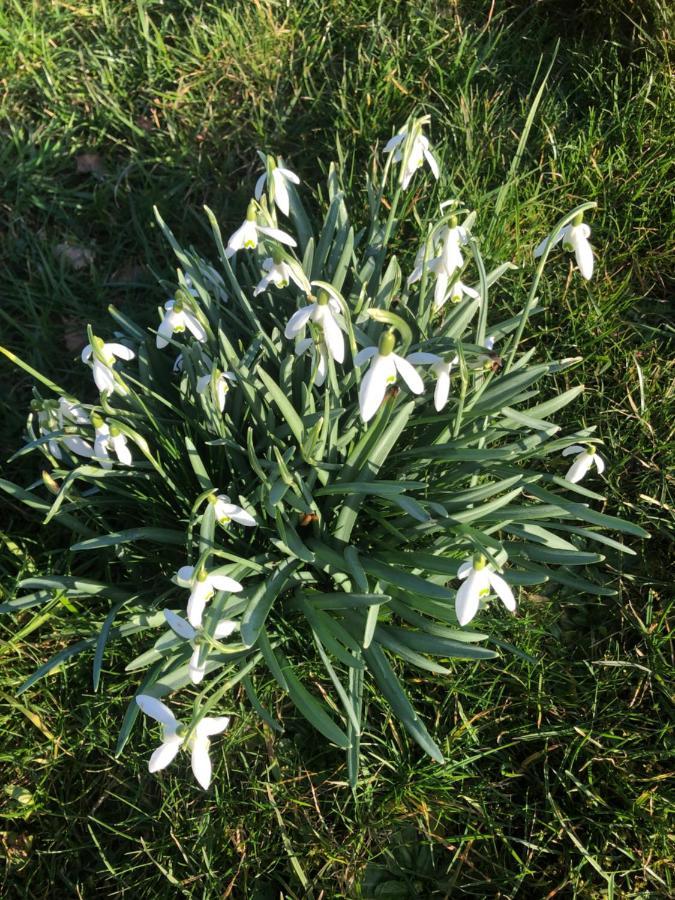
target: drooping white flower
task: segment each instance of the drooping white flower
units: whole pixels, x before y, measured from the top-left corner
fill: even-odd
[[[230,498],[224,494],[210,495],[208,499],[213,506],[216,520],[221,526],[226,527],[233,521],[245,527],[253,527],[257,525],[256,519],[249,513],[240,506],[230,502]]]
[[[290,235],[279,229],[258,224],[256,218],[256,210],[254,202],[249,205],[246,218],[241,226],[230,236],[225,253],[227,258],[231,258],[238,250],[257,248],[260,234],[267,236],[291,247],[296,247],[296,241]]]
[[[161,350],[168,345],[169,341],[175,333],[183,333],[187,328],[197,340],[203,343],[207,341],[207,333],[203,326],[192,312],[186,308],[182,300],[178,299],[170,299],[164,305],[164,314],[156,335],[156,347]]]
[[[119,377],[115,378],[114,366],[116,357],[128,361],[135,357],[135,353],[123,344],[112,342],[104,343],[99,337],[94,337],[92,344],[88,344],[82,349],[81,359],[85,364],[89,364],[92,369],[95,383],[100,392],[111,394],[116,392],[123,396],[128,394],[128,389]]]
[[[59,401],[58,405],[52,401],[36,402],[34,409],[37,413],[38,425],[41,437],[49,438],[47,444],[49,451],[54,458],[60,461],[63,457],[60,444],[66,446],[72,453],[87,458],[92,458],[94,451],[92,446],[79,435],[64,434],[59,437],[50,437],[58,430],[63,430],[69,422],[64,421],[65,413],[69,408],[71,402],[62,397]],[[84,418],[77,420],[78,424],[89,424],[89,418],[79,406],[72,405],[73,410],[82,411]],[[75,418],[69,420],[74,423]]]
[[[373,346],[364,348],[355,356],[354,363],[359,366],[370,360],[370,366],[360,385],[359,394],[359,404],[361,417],[365,424],[374,416],[381,404],[388,387],[396,383],[398,373],[409,388],[415,395],[425,392],[422,379],[409,360],[393,352],[395,344],[395,337],[391,331],[386,331],[381,336],[378,347]]]
[[[563,456],[568,456],[572,454],[576,454],[575,458],[565,476],[565,480],[572,483],[576,483],[580,482],[594,465],[600,475],[605,471],[605,462],[593,446],[584,447],[580,445],[571,445],[561,452]]]
[[[62,429],[69,422],[77,424],[89,424],[90,420],[86,411],[75,401],[71,401],[62,395],[58,401],[58,405],[57,416],[59,425]]]
[[[276,258],[270,257],[263,260],[262,267],[265,274],[256,286],[253,293],[256,297],[263,292],[272,284],[281,289],[287,287],[292,281],[308,295],[311,291],[309,282],[300,271],[296,270],[295,266],[284,260],[279,253]]]
[[[434,394],[434,405],[436,410],[440,412],[448,402],[450,388],[452,368],[458,363],[459,359],[456,355],[451,359],[447,361],[442,357],[429,353],[419,352],[408,355],[408,361],[414,364],[432,364],[432,371],[436,376],[436,384]]]
[[[182,566],[177,573],[178,583],[190,589],[190,595],[187,606],[187,612],[188,620],[194,628],[201,627],[203,614],[206,604],[214,595],[216,591],[224,591],[235,593],[243,590],[243,585],[226,575],[208,573],[203,569],[196,573],[194,566]]]
[[[274,202],[279,209],[285,216],[289,216],[290,205],[290,201],[287,183],[290,182],[296,185],[300,183],[300,179],[297,175],[287,168],[276,165],[273,160],[270,160],[271,170],[271,195]],[[260,201],[267,179],[267,170],[258,179],[255,186],[254,193],[256,200]]]
[[[185,742],[189,731],[188,727],[182,724],[165,704],[153,697],[141,694],[136,696],[136,703],[144,713],[159,722],[163,728],[163,736],[161,745],[152,755],[149,761],[149,772],[154,773],[168,766],[174,759]],[[191,751],[191,763],[193,772],[199,784],[206,790],[210,786],[212,775],[212,768],[209,752],[210,742],[209,738],[223,732],[229,726],[230,717],[204,717],[197,723],[186,745]]]
[[[448,290],[448,285],[457,272],[464,264],[464,259],[460,248],[468,239],[466,230],[456,222],[456,218],[452,217],[450,225],[445,227],[441,232],[440,237],[441,242],[439,255],[428,262],[428,269],[435,275],[436,279],[434,294],[434,306],[437,310],[446,302]],[[407,280],[409,285],[421,279],[424,269],[424,247],[417,256],[415,268]],[[455,283],[464,287],[458,278]],[[465,291],[470,294],[470,289]]]
[[[327,374],[327,352],[323,339],[316,341],[311,337],[297,340],[295,346],[295,353],[298,357],[309,350],[312,356],[312,366],[317,365],[314,383],[319,388],[324,384]]]
[[[132,465],[132,456],[127,442],[127,438],[115,425],[110,426],[96,413],[92,413],[91,421],[95,429],[95,437],[93,455],[103,468],[112,469],[111,452],[115,454],[120,463],[127,465]]]
[[[429,148],[429,140],[421,133],[421,126],[418,126],[416,136],[413,141],[404,170],[401,174],[402,189],[406,189],[412,177],[426,160],[435,178],[438,179],[440,174],[438,163]],[[384,148],[384,153],[393,153],[393,162],[399,162],[403,160],[405,143],[409,133],[408,125],[404,127],[388,141]]]
[[[344,361],[344,339],[343,334],[334,316],[340,313],[340,304],[334,296],[330,296],[325,290],[321,290],[316,302],[303,307],[292,315],[285,328],[285,337],[291,339],[299,335],[310,321],[314,322],[322,331],[326,348],[333,359],[340,364]]]
[[[588,240],[591,233],[589,226],[582,221],[581,217],[563,228],[552,238],[551,248],[562,240],[564,249],[574,253],[579,270],[584,279],[590,280],[593,274],[594,260],[592,248]],[[549,240],[548,236],[535,248],[534,253],[535,258],[541,257]]]
[[[477,299],[480,295],[476,290],[464,284],[461,280],[457,279],[451,286],[449,291],[448,298],[453,304],[457,304],[461,302],[465,295],[473,299]]]
[[[463,579],[463,583],[457,591],[455,603],[456,613],[460,626],[464,626],[472,620],[478,611],[481,599],[486,598],[492,591],[496,593],[510,612],[515,612],[516,606],[515,598],[511,589],[507,582],[493,570],[483,557],[471,558],[463,562],[458,569],[458,578]]]
[[[218,407],[221,414],[225,409],[226,397],[230,387],[229,382],[236,382],[236,376],[230,372],[222,372],[216,367],[213,372],[199,377],[196,384],[196,389],[199,394],[203,394],[213,382]]]
[[[188,667],[189,674],[192,682],[197,685],[203,680],[206,670],[206,656],[200,664],[201,648],[200,633],[201,629],[196,629],[187,621],[169,609],[164,609],[164,615],[167,623],[178,636],[190,642],[193,652]],[[217,623],[213,633],[215,640],[227,637],[240,627],[237,621],[223,619]]]

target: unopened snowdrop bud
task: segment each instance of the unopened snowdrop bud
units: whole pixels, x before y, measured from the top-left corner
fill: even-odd
[[[502,577],[495,572],[482,554],[477,554],[471,559],[467,560],[461,564],[458,570],[458,578],[464,580],[457,592],[455,602],[456,614],[460,625],[464,626],[472,620],[478,611],[481,600],[488,598],[492,590],[496,593],[510,612],[515,612],[516,606],[515,598],[509,585]]]
[[[589,280],[593,277],[594,261],[592,248],[588,239],[591,233],[589,226],[583,222],[583,214],[579,213],[574,219],[572,223],[564,227],[552,238],[551,247],[562,241],[564,249],[574,253],[578,268],[583,278]],[[534,254],[535,258],[541,257],[550,238],[546,237],[535,249]]]
[[[50,473],[43,469],[41,473],[43,483],[48,490],[54,495],[58,495],[60,491],[60,487],[57,481],[52,477]]]
[[[576,455],[573,462],[565,476],[565,480],[571,483],[577,483],[581,481],[594,465],[600,475],[605,471],[605,462],[597,452],[594,446],[590,445],[586,447],[579,445],[571,445],[561,452],[563,456]]]

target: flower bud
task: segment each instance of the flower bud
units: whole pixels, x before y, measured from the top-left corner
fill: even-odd
[[[393,352],[396,344],[396,341],[393,329],[390,328],[381,335],[378,346],[378,351],[381,356],[387,356]]]

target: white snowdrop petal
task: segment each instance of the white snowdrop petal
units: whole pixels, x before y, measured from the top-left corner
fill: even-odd
[[[283,244],[293,247],[297,246],[295,239],[282,230],[275,228],[263,226],[258,226],[258,230],[262,233]]]
[[[81,362],[87,363],[93,354],[93,350],[91,344],[87,344],[83,349],[81,353]]]
[[[209,755],[209,739],[195,734],[191,754],[191,763],[193,772],[197,781],[204,789],[208,789],[211,783],[212,771],[211,761]]]
[[[377,347],[373,346],[369,346],[361,349],[354,358],[354,364],[357,366],[362,366],[377,353]]]
[[[316,304],[311,304],[296,311],[291,317],[286,325],[284,333],[286,338],[291,339],[305,327],[316,308]]]
[[[219,639],[230,636],[234,631],[238,630],[239,626],[238,622],[230,620],[221,620],[216,626],[214,632],[214,638]]]
[[[176,718],[168,707],[158,699],[149,695],[139,694],[135,699],[138,706],[144,713],[159,722],[170,727],[175,727],[177,722]]]
[[[187,582],[191,582],[194,575],[194,567],[190,565],[186,565],[179,568],[177,572],[177,578],[181,581]]]
[[[477,573],[472,571],[457,591],[455,602],[455,609],[458,621],[461,627],[467,624],[475,617],[478,610],[479,604],[479,586],[477,583]]]
[[[592,464],[592,456],[586,452],[578,454],[564,478],[571,483],[578,483],[583,479],[589,470]]]
[[[243,586],[235,580],[225,575],[209,575],[208,578],[209,583],[217,590],[235,593],[243,590]]]
[[[273,171],[274,185],[274,201],[278,208],[285,216],[289,216],[290,203],[288,191],[283,174],[278,168]]]
[[[185,311],[184,316],[185,324],[196,339],[201,342],[205,342],[207,339],[207,335],[206,331],[202,325],[192,313]]]
[[[449,396],[451,380],[449,370],[438,371],[436,384],[434,392],[434,404],[436,411],[441,412],[447,403]]]
[[[326,345],[333,359],[339,363],[343,363],[344,359],[344,338],[342,332],[330,311],[326,310],[322,317],[322,323],[324,337]]]
[[[392,354],[396,368],[410,390],[416,394],[420,394],[424,392],[424,386],[422,378],[408,360],[396,354]]]
[[[255,186],[254,191],[254,195],[255,199],[259,201],[261,199],[263,191],[267,178],[267,173],[263,172],[257,180]]]
[[[257,525],[255,518],[246,511],[240,507],[236,507],[230,514],[232,520],[246,527],[253,527]]]
[[[515,612],[516,606],[516,601],[512,589],[502,577],[493,571],[489,571],[489,581],[492,588],[502,601],[507,609],[511,612]]]
[[[196,387],[197,393],[201,394],[205,392],[208,388],[210,383],[211,378],[211,374],[206,374],[201,376],[197,378]]]
[[[96,386],[101,393],[113,393],[115,389],[115,381],[112,371],[97,360],[94,360],[93,375]]]
[[[208,737],[217,735],[225,731],[230,723],[230,716],[208,717],[208,716],[201,719],[197,725],[196,730],[196,734],[201,737]]]
[[[90,444],[82,438],[78,436],[69,436],[64,437],[63,442],[67,448],[78,455],[86,458],[90,458],[94,455],[94,451]]]
[[[122,344],[113,342],[104,344],[104,350],[124,360],[129,361],[135,357],[134,351]]]
[[[175,738],[164,742],[153,753],[149,761],[148,768],[150,773],[154,773],[163,769],[169,765],[174,759],[178,753],[182,744],[181,739]]]
[[[389,356],[376,355],[361,383],[359,393],[359,403],[362,420],[367,423],[375,414],[383,401],[388,383],[392,376],[395,382],[395,366],[390,354]]]
[[[534,257],[537,258],[541,256],[544,252],[547,244],[549,240],[549,236],[547,236],[538,244],[534,251]],[[564,228],[557,233],[551,242],[551,247],[552,247],[559,243],[563,238],[568,228]]]
[[[599,474],[604,473],[606,467],[605,462],[601,456],[597,452],[593,456],[593,461]]]
[[[169,609],[164,609],[163,612],[165,619],[172,630],[180,637],[187,640],[193,640],[196,635],[195,629],[184,619]]]
[[[461,564],[458,569],[458,578],[463,579],[467,577],[470,573],[473,568],[473,563],[472,559],[468,559]]]
[[[195,646],[188,665],[188,671],[193,684],[200,684],[206,673],[206,660],[200,664],[200,646]]]
[[[580,445],[575,444],[565,448],[562,452],[562,456],[566,456],[580,453],[585,452],[585,448]]]
[[[438,180],[440,176],[440,170],[437,161],[432,152],[427,149],[424,149],[424,156],[436,180]]]
[[[289,169],[284,167],[278,166],[278,171],[283,175],[285,179],[295,184],[300,184],[300,180],[299,176]]]

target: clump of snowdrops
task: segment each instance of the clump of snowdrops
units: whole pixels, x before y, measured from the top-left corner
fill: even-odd
[[[444,674],[453,666],[494,657],[491,618],[517,612],[521,588],[551,581],[577,592],[612,594],[594,581],[591,567],[604,559],[597,546],[625,549],[607,530],[643,536],[640,528],[595,510],[602,496],[578,482],[602,474],[606,461],[594,428],[563,431],[551,418],[584,390],[581,384],[559,392],[554,377],[580,360],[543,360],[536,346],[520,349],[542,274],[556,243],[572,252],[582,278],[591,279],[594,264],[584,203],[563,216],[535,250],[531,287],[509,316],[490,302],[490,289],[515,266],[508,261],[487,273],[474,232],[475,214],[453,200],[424,213],[418,195],[440,171],[420,118],[411,120],[385,147],[367,182],[367,226],[355,229],[335,167],[329,172],[323,221],[317,225],[303,203],[299,177],[274,157],[261,155],[263,170],[242,224],[227,238],[207,207],[215,247],[211,263],[180,243],[156,214],[178,261],[177,277],[148,332],[111,307],[113,333],[93,334],[82,354],[83,392],[78,399],[39,374],[23,452],[38,451],[48,465],[28,490],[3,480],[4,489],[74,535],[70,570],[24,579],[21,594],[1,608],[13,613],[43,604],[57,592],[100,611],[100,628],[48,661],[20,689],[24,690],[83,649],[93,651],[93,687],[98,688],[107,646],[114,641],[143,650],[127,659],[130,701],[118,741],[121,752],[141,711],[162,725],[162,740],[150,759],[150,772],[165,768],[182,749],[190,749],[194,775],[205,789],[211,782],[210,740],[228,727],[237,685],[269,729],[283,728],[265,707],[258,688],[271,678],[325,740],[346,750],[349,781],[358,782],[360,736],[367,727],[363,695],[366,679],[377,687],[411,737],[436,761],[442,752],[411,704],[405,682],[411,670]],[[299,667],[312,644],[324,674],[321,693],[302,680]],[[99,556],[102,581],[78,574],[93,553]],[[170,708],[179,697],[183,722]]]

